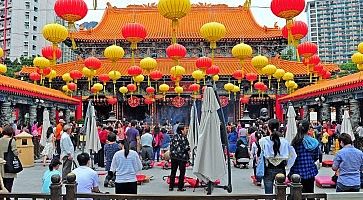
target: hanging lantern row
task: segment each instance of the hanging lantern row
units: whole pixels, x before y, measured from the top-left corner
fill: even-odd
[[[363,71],[363,42],[358,45],[358,52],[354,53],[351,58],[353,63],[357,64],[357,66],[358,70]]]

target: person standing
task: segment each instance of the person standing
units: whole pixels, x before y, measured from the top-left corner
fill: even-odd
[[[130,145],[130,149],[139,152],[140,150],[140,138],[139,131],[135,128],[137,123],[136,121],[132,121],[131,123],[131,127],[126,131],[127,140],[129,141]]]
[[[359,136],[361,139],[363,136],[363,126],[362,122],[359,122],[358,125],[357,129],[356,127],[356,132]]]
[[[237,146],[238,134],[235,127],[231,127],[231,131],[228,135],[228,140],[229,152],[231,153],[235,153],[236,151]],[[242,140],[242,137],[241,139],[242,143],[245,144],[244,142],[248,143],[247,142],[247,138],[246,140]]]
[[[17,156],[18,156],[18,151],[17,151],[15,139],[13,139],[14,134],[14,130],[12,126],[7,125],[3,128],[2,133],[3,137],[0,138],[0,158],[3,159],[4,159],[4,153],[8,152],[8,148],[10,144],[11,151]],[[15,177],[16,179],[17,175],[16,173],[9,173],[5,172],[4,165],[1,165],[1,176],[2,176],[5,188],[10,192],[12,192],[12,190],[14,179]]]
[[[113,157],[110,170],[114,173],[116,177],[115,182],[115,194],[137,194],[137,182],[136,173],[142,170],[142,165],[141,161],[137,152],[133,150],[130,150],[129,143],[127,139],[120,142],[123,149],[115,153],[114,157]]]
[[[71,172],[73,160],[74,153],[74,149],[73,144],[71,140],[70,135],[72,131],[72,127],[69,125],[65,125],[63,129],[63,133],[62,133],[60,142],[61,152],[61,157],[63,162],[62,175],[62,179],[65,180],[66,180],[67,174]]]
[[[172,139],[170,148],[171,168],[170,182],[169,187],[169,191],[173,191],[175,182],[176,172],[178,168],[180,172],[179,176],[178,187],[178,191],[185,191],[184,186],[184,178],[186,169],[186,165],[189,160],[189,155],[190,147],[189,142],[186,136],[187,134],[186,128],[184,125],[180,124],[177,129]]]
[[[363,170],[363,154],[361,150],[355,148],[352,144],[352,140],[350,134],[343,133],[338,137],[339,144],[343,147],[336,155],[334,159],[332,168],[335,172],[339,170],[339,174],[336,187],[336,192],[359,192],[361,183],[360,178],[361,171]]]
[[[160,128],[157,126],[154,127],[153,136],[153,160],[157,159],[157,162],[159,162],[160,154],[160,149],[163,139],[163,134],[164,133],[160,132]]]
[[[101,144],[101,148],[98,152],[98,167],[102,167],[106,166],[104,164],[104,145],[106,144],[107,138],[109,133],[113,132],[113,131],[112,127],[104,127],[103,130],[98,133],[99,135],[100,142]]]
[[[320,151],[319,146],[319,141],[308,135],[310,125],[308,120],[303,120],[299,122],[298,131],[291,144],[295,150],[297,157],[294,164],[290,170],[289,177],[294,174],[300,175],[301,179],[301,183],[303,187],[302,192],[305,193],[314,193],[314,187],[315,177],[318,173],[317,167],[315,163],[319,158]]]
[[[166,129],[164,128],[162,128],[161,131],[163,134],[163,138],[161,146],[161,153],[162,155],[167,151],[170,149],[170,144],[171,140],[169,134],[168,134]]]
[[[77,188],[77,192],[80,193],[86,193],[88,194],[93,192],[98,193],[99,193],[98,175],[96,171],[95,171],[89,167],[88,166],[90,161],[90,157],[88,153],[82,153],[77,156],[77,160],[80,166],[78,167],[72,171],[76,176]],[[88,199],[83,198],[82,200],[92,200],[92,198],[86,198]]]
[[[43,174],[42,181],[42,185],[41,192],[43,193],[50,194],[51,177],[54,175],[61,175],[60,171],[58,170],[61,163],[59,159],[57,158],[55,158],[51,160],[51,162],[48,167],[50,168]]]
[[[112,172],[110,169],[113,157],[116,152],[120,150],[120,147],[118,143],[116,143],[117,137],[116,133],[109,133],[108,136],[107,142],[104,147],[105,151],[105,160],[106,166],[105,164],[105,169],[108,173],[105,179],[104,183],[104,187],[112,186],[111,182],[110,182],[111,180],[114,181],[114,177]]]
[[[63,130],[63,126],[65,122],[63,119],[60,119],[58,125],[56,126],[55,135],[56,140],[55,141],[56,148],[56,152],[59,156],[61,153],[61,149],[60,145],[61,135]]]
[[[51,127],[49,127],[46,133],[46,144],[41,154],[43,157],[43,166],[47,165],[46,164],[46,160],[48,159],[52,159],[54,152],[55,148],[54,147],[54,139],[53,128]]]

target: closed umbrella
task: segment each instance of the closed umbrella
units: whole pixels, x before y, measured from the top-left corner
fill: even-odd
[[[192,152],[192,162],[194,165],[194,162],[195,148],[198,144],[199,131],[198,130],[199,126],[199,122],[197,112],[196,102],[194,102],[191,109],[190,120],[190,122],[188,134],[188,139]]]
[[[43,119],[42,128],[40,144],[41,146],[45,147],[47,138],[46,137],[48,128],[51,126],[49,116],[49,111],[46,109],[44,109],[43,114]]]
[[[202,110],[201,120],[199,130],[200,137],[198,139],[198,143],[196,156],[194,165],[193,169],[193,173],[200,179],[206,182],[213,182],[223,177],[227,172],[223,149],[221,139],[220,120],[217,111],[220,107],[213,89],[214,88],[208,87],[205,90],[201,112]]]
[[[292,105],[291,104],[288,108],[287,119],[288,117],[287,122],[286,135],[285,137],[290,144],[295,136],[296,136],[297,132],[297,127],[295,117],[296,119],[296,114],[294,109]]]
[[[353,142],[355,139],[355,138],[352,127],[350,119],[349,112],[348,110],[344,110],[343,121],[342,119],[341,129],[341,133],[345,133],[350,135]]]
[[[95,112],[94,107],[92,104],[92,101],[89,101],[85,119],[85,123],[84,127],[86,142],[86,150],[90,150],[91,155],[93,153],[91,152],[97,153],[101,148],[101,144],[99,138],[97,129]]]

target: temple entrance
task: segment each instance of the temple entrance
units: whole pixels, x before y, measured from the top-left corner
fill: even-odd
[[[148,106],[144,105],[140,105],[136,107],[132,107],[128,105],[123,105],[122,108],[123,109],[122,112],[121,116],[123,116],[123,118],[130,122],[132,120],[136,120],[146,122],[151,122],[150,112]]]
[[[247,109],[250,113],[249,115],[252,119],[256,119],[260,117],[260,113],[261,109],[266,108],[268,111],[268,116],[269,118],[273,118],[274,116],[274,109],[273,105],[274,102],[272,98],[267,95],[260,96],[260,98],[258,94],[254,94],[256,95],[251,95],[250,99],[250,103],[247,105]]]

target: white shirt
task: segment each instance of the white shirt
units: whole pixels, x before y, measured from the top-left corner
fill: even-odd
[[[115,172],[116,178],[115,182],[118,183],[137,182],[136,173],[142,170],[142,164],[140,159],[138,153],[132,150],[130,150],[128,155],[127,158],[124,156],[124,150],[123,150],[116,152],[112,160],[110,171],[111,171]]]
[[[74,173],[76,176],[77,188],[77,193],[92,193],[92,189],[96,187],[99,187],[98,179],[98,175],[97,172],[90,168],[86,166],[79,166],[79,167],[73,170],[72,173]],[[83,198],[83,200],[90,200],[93,198]]]
[[[70,154],[73,158],[74,152],[74,147],[70,137],[68,133],[64,132],[62,132],[60,143],[61,151],[61,158]]]
[[[149,133],[146,133],[142,135],[141,138],[141,145],[143,146],[147,146],[152,147],[153,136]]]
[[[360,127],[357,127],[356,132],[358,133],[359,137],[363,137],[363,127],[362,126],[358,126]]]

